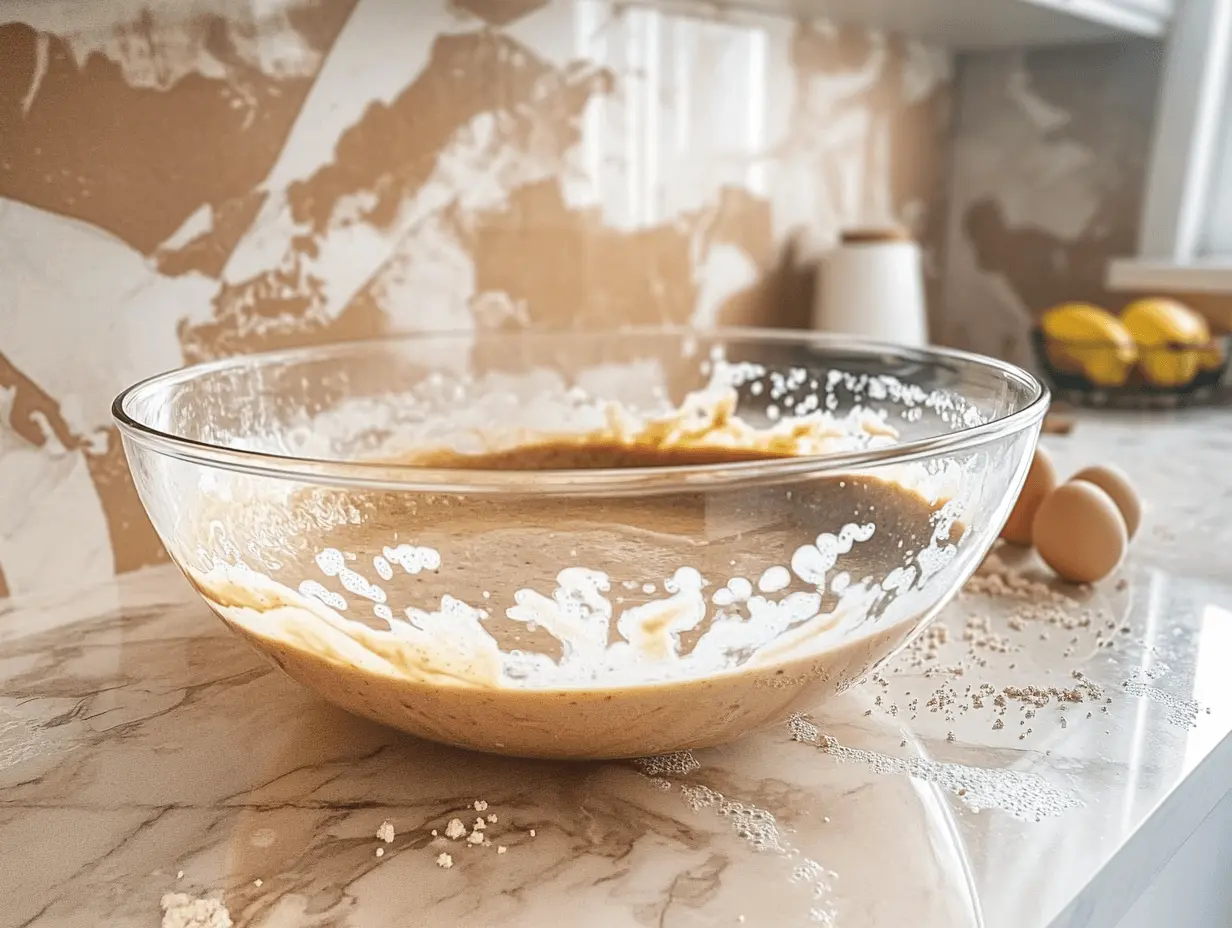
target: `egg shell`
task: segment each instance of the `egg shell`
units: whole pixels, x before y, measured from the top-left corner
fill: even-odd
[[[1128,537],[1132,540],[1141,525],[1142,505],[1141,499],[1128,477],[1121,469],[1112,465],[1087,466],[1070,479],[1087,481],[1103,489],[1113,500],[1125,521]]]
[[[1034,518],[1041,503],[1058,485],[1058,474],[1050,455],[1042,446],[1037,446],[1026,480],[1011,512],[999,536],[1012,544],[1027,546],[1032,544]]]
[[[1036,512],[1033,528],[1034,545],[1041,558],[1061,577],[1074,583],[1095,583],[1112,573],[1120,563],[1128,546],[1128,536],[1125,521],[1112,497],[1097,485],[1084,480],[1071,480],[1053,491],[1041,504]]]

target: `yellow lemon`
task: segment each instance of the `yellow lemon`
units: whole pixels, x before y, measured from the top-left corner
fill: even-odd
[[[1204,318],[1183,304],[1167,298],[1148,298],[1132,302],[1122,313],[1121,319],[1140,350],[1140,365],[1146,378],[1153,384],[1163,387],[1179,387],[1188,384],[1196,377],[1202,356],[1198,349],[1208,345],[1210,340],[1209,328]]]
[[[1098,307],[1084,303],[1068,303],[1056,306],[1044,314],[1041,325],[1047,341],[1050,359],[1064,369],[1079,368],[1089,380],[1098,385],[1113,387],[1124,384],[1137,358],[1137,350],[1130,332],[1117,317]]]

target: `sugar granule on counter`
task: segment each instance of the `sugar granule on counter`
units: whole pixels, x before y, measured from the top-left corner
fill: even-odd
[[[483,812],[487,810],[489,805],[487,801],[481,800],[476,800],[473,805],[474,810],[477,812]]]
[[[393,824],[388,820],[384,820],[376,832],[376,837],[380,840],[388,844],[393,842],[395,838],[395,830]]]
[[[450,869],[453,865],[453,859],[451,855],[442,851],[436,858],[437,866],[444,869]]]
[[[160,900],[163,915],[161,924],[163,928],[233,928],[233,922],[226,907],[220,900],[202,897],[193,897],[183,893],[167,893]]]
[[[463,837],[468,833],[465,825],[459,818],[453,818],[447,824],[445,830],[445,836],[452,840],[457,840]]]

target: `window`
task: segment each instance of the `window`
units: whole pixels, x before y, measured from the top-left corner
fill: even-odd
[[[1187,0],[1181,3],[1169,41],[1165,73],[1158,104],[1138,255],[1112,262],[1108,280],[1113,289],[1232,292],[1232,0]]]

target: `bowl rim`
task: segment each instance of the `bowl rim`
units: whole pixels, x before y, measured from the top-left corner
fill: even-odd
[[[156,453],[190,463],[243,474],[320,485],[400,492],[541,496],[652,495],[737,483],[743,486],[781,482],[784,478],[838,475],[857,468],[907,463],[939,455],[958,453],[1041,424],[1050,402],[1050,390],[1041,379],[1014,364],[973,352],[943,347],[917,347],[890,342],[808,330],[747,327],[634,326],[608,329],[528,330],[492,335],[517,338],[674,337],[823,347],[930,362],[948,361],[975,365],[1025,387],[1033,397],[1018,411],[951,432],[870,450],[700,465],[520,471],[440,468],[372,461],[337,461],[226,447],[166,432],[138,421],[124,408],[133,396],[151,389],[179,385],[201,375],[241,365],[319,358],[374,346],[476,337],[474,331],[452,330],[393,334],[380,337],[338,341],[236,355],[165,371],[138,381],[120,392],[112,402],[111,413],[122,437]]]

